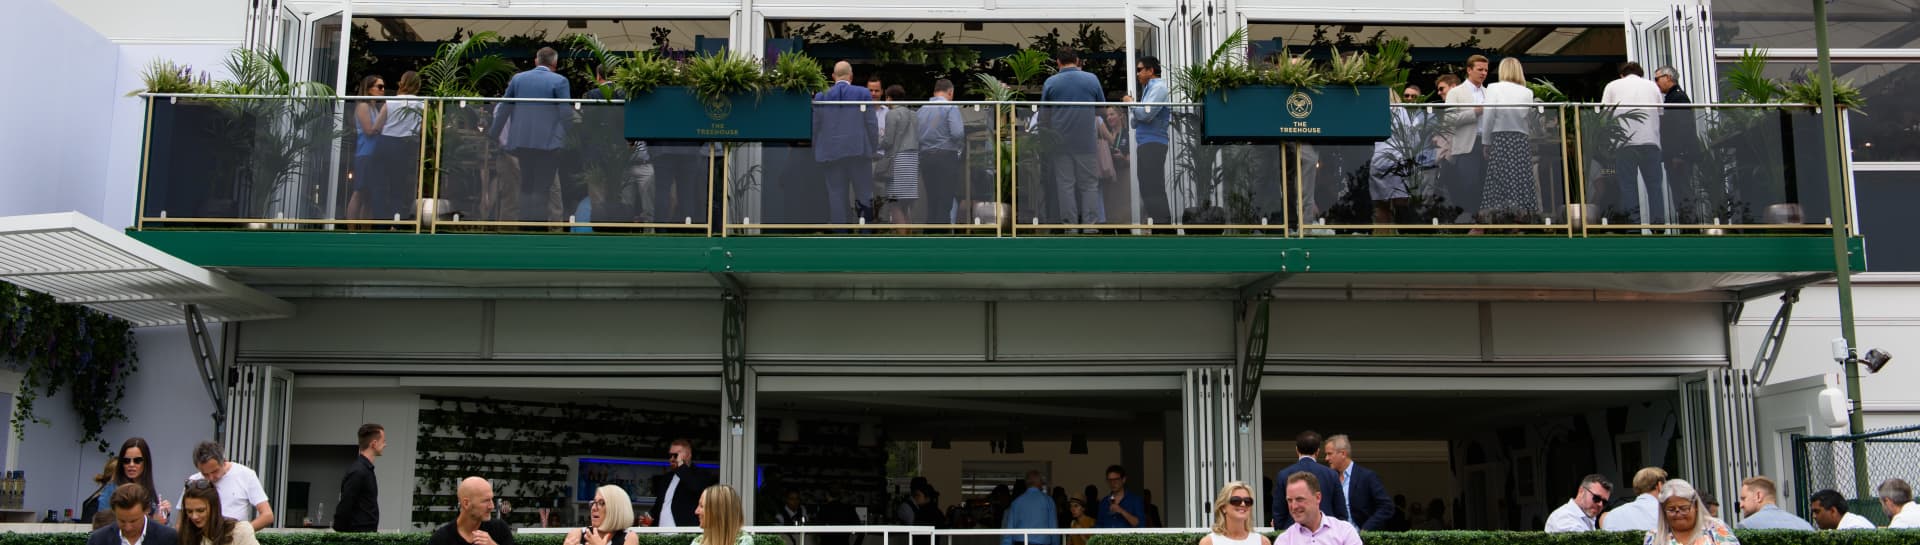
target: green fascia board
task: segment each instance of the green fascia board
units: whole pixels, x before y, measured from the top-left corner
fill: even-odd
[[[1832,271],[1831,239],[1813,236],[1525,237],[1394,237],[1246,238],[1203,236],[962,238],[914,237],[711,237],[578,235],[508,235],[234,231],[132,231],[134,238],[202,267],[291,268],[782,273],[1210,273],[1294,272],[1363,273],[1749,272],[1766,273]],[[1864,267],[1861,238],[1849,240],[1853,270]]]

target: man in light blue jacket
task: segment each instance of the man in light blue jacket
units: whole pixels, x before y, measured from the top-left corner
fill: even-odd
[[[1169,143],[1170,110],[1164,106],[1135,106],[1130,109],[1137,146],[1139,189],[1143,214],[1155,224],[1170,224],[1172,220],[1165,187],[1166,167]],[[1142,85],[1142,103],[1163,103],[1169,100],[1168,86],[1164,80],[1160,60],[1152,56],[1138,58],[1136,65],[1136,77]],[[1129,103],[1135,101],[1131,95],[1123,99]]]
[[[1739,505],[1743,519],[1737,527],[1744,529],[1773,529],[1813,531],[1814,527],[1808,522],[1784,511],[1777,504],[1777,487],[1770,478],[1763,476],[1756,476],[1744,480],[1740,486]]]
[[[493,127],[504,127],[507,132],[503,140],[503,148],[519,160],[521,173],[519,219],[523,221],[548,221],[550,193],[559,173],[559,152],[564,140],[568,124],[572,123],[572,111],[568,104],[556,102],[504,102],[496,110]],[[569,80],[556,73],[558,52],[547,46],[536,53],[536,68],[513,75],[503,97],[511,99],[572,99]]]

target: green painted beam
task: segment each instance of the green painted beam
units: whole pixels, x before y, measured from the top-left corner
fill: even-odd
[[[1453,272],[1515,273],[1596,272],[1809,272],[1832,270],[1831,246],[1828,238],[1805,236],[1628,236],[1581,238],[1533,237],[1393,237],[1247,238],[1206,236],[961,238],[822,237],[702,237],[574,235],[508,235],[237,231],[134,231],[133,237],[195,264],[209,267],[783,273],[1240,273],[1270,272],[1385,273]],[[1850,240],[1856,268],[1863,264],[1861,239]]]

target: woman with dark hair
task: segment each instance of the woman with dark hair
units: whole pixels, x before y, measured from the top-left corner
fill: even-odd
[[[259,545],[251,524],[227,518],[221,512],[221,503],[217,489],[211,482],[203,479],[187,480],[181,503],[183,518],[179,524],[179,542],[183,545]]]
[[[386,123],[386,111],[382,102],[371,100],[358,100],[354,107],[355,127],[355,148],[351,174],[350,194],[347,217],[351,219],[373,219],[369,209],[374,187],[370,184],[375,176],[376,163],[375,158],[376,142],[380,136]],[[368,75],[362,79],[357,92],[361,96],[384,96],[386,91],[384,79],[376,75]]]
[[[130,483],[136,483],[152,493],[148,506],[151,519],[163,525],[168,523],[168,516],[173,504],[161,497],[155,488],[151,469],[155,463],[152,457],[152,450],[143,438],[135,437],[126,440],[119,450],[119,469],[113,480],[114,487]],[[99,511],[109,511],[111,507],[103,505]],[[112,496],[110,492],[102,496],[103,501]]]

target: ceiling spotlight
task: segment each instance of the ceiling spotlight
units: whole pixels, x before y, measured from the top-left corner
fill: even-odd
[[[1007,454],[1020,454],[1024,453],[1024,445],[1020,434],[1016,432],[1009,432],[1003,452]]]
[[[1082,433],[1074,433],[1071,438],[1069,454],[1082,455],[1088,454],[1088,443],[1086,434]]]

